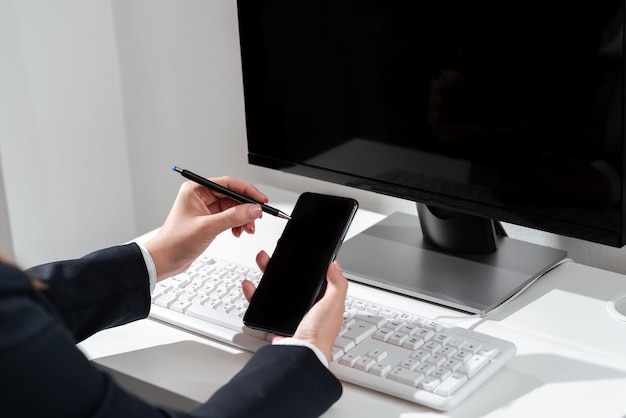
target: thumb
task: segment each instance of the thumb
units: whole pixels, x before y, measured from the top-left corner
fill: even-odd
[[[342,273],[340,261],[334,260],[331,264],[327,272],[327,276],[328,284],[338,292],[345,294],[347,293],[348,286],[348,282]]]

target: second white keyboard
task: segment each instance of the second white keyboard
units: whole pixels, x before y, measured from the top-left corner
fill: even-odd
[[[361,299],[347,297],[344,324],[335,342],[330,369],[339,379],[439,410],[449,410],[466,398],[510,360],[516,354],[516,346],[511,342],[459,327],[433,320]],[[268,335],[245,327],[242,318],[248,305],[241,291],[241,281],[246,278],[258,285],[261,275],[260,271],[205,255],[197,260],[186,272],[158,283],[152,295],[151,317],[236,346],[249,351],[254,351],[266,344]]]

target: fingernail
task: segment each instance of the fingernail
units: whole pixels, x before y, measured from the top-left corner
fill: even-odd
[[[252,205],[248,207],[248,216],[252,219],[256,219],[261,217],[262,215],[262,210],[260,205]]]

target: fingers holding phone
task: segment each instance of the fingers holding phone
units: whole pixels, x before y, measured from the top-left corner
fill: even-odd
[[[257,257],[257,262],[264,272],[257,289],[253,292],[248,284],[244,285],[244,291],[250,298],[250,304],[243,318],[243,322],[248,327],[272,333],[289,336],[294,335],[305,315],[324,293],[329,267],[336,257],[358,207],[356,200],[349,198],[307,192],[301,194],[295,206],[290,219],[282,233],[271,258],[267,261],[266,254],[260,253]],[[333,276],[341,272],[330,269]]]
[[[342,323],[348,286],[348,280],[343,276],[338,260],[329,265],[326,276],[327,284],[325,293],[318,302],[313,305],[303,318],[295,332],[293,337],[309,342],[319,348],[330,362],[332,347],[341,327]],[[251,300],[256,288],[252,282],[245,279],[242,283],[243,292],[247,300]],[[266,265],[270,258],[264,251],[262,257]],[[284,336],[276,335],[273,340],[277,338],[284,338]],[[260,263],[259,268],[265,269]]]
[[[327,285],[326,290],[322,298],[309,310],[300,323],[294,334],[294,337],[308,342],[318,347],[330,362],[333,344],[343,323],[343,315],[345,308],[345,300],[347,293],[348,285],[348,281],[342,274],[339,263],[335,261],[328,267],[327,278]]]
[[[257,287],[253,283],[248,280],[244,280],[242,283],[242,291],[247,301],[250,302],[255,291]],[[257,265],[262,272],[264,272],[267,265],[269,261],[270,257],[265,251],[260,251],[256,257],[256,261]]]

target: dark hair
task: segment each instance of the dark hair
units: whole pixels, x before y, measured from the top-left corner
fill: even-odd
[[[47,283],[41,280],[40,277],[31,270],[28,270],[24,272],[31,281],[34,288],[38,290],[43,290],[48,287]],[[1,263],[20,268],[15,261],[6,255],[0,254],[0,263]]]

